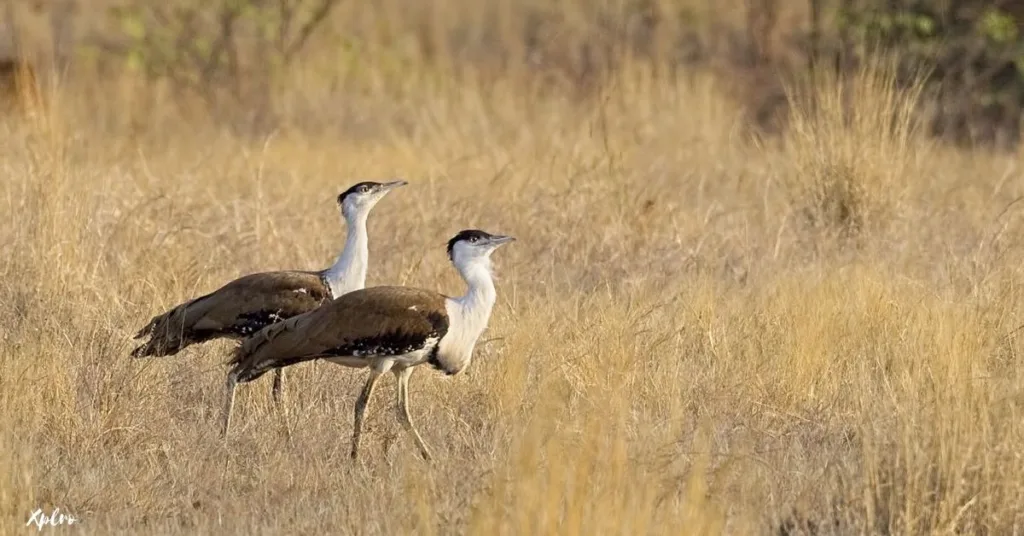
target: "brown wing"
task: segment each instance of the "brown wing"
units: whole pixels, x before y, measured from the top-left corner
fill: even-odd
[[[423,346],[431,339],[439,340],[448,330],[448,319],[444,302],[445,296],[435,292],[407,287],[383,286],[354,291],[340,297],[318,309],[272,325],[243,340],[230,361],[237,381],[244,382],[255,379],[270,369],[324,357],[341,356],[361,357],[399,355],[412,351]]]
[[[150,335],[150,339],[132,352],[133,357],[173,355],[189,345],[218,338],[239,338],[252,334],[273,323],[314,309],[330,298],[330,291],[317,273],[292,271],[282,271],[251,274],[235,280],[211,293],[181,304],[152,319],[134,338]]]

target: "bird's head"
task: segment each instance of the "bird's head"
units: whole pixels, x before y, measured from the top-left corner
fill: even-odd
[[[409,184],[404,180],[397,180],[383,183],[373,182],[359,182],[337,196],[337,202],[345,218],[350,219],[358,215],[365,215],[385,196],[394,189]]]
[[[458,268],[479,262],[487,263],[493,251],[504,244],[514,241],[515,237],[499,235],[494,235],[481,230],[469,229],[458,232],[448,243],[447,249],[449,258]]]

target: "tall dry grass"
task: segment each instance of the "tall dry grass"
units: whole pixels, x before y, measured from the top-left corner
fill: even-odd
[[[412,61],[397,70],[378,50],[355,70],[331,70],[329,58],[314,55],[275,91],[273,104],[287,121],[271,136],[243,137],[173,103],[168,88],[125,78],[78,79],[52,92],[45,114],[2,120],[0,197],[0,525],[5,533],[23,533],[31,510],[59,508],[82,520],[69,530],[90,533],[240,533],[705,534],[1018,533],[1024,530],[1024,374],[1019,351],[1022,317],[1021,173],[1013,156],[937,148],[916,136],[907,96],[889,84],[885,68],[866,68],[843,98],[857,120],[843,123],[832,105],[795,108],[795,127],[779,143],[749,144],[737,104],[722,95],[728,82],[697,72],[668,74],[628,61],[593,99],[582,100],[531,83],[522,71],[496,77],[442,76]],[[452,379],[423,370],[412,381],[413,415],[438,461],[422,464],[393,415],[394,386],[384,383],[368,411],[365,458],[353,463],[347,456],[353,403],[363,375],[317,362],[294,367],[289,398],[293,441],[287,442],[264,381],[240,390],[234,438],[225,447],[216,427],[228,343],[212,343],[164,360],[131,361],[129,337],[152,313],[250,271],[325,266],[343,242],[333,197],[353,181],[394,176],[412,183],[384,200],[370,218],[372,284],[409,284],[457,294],[462,284],[445,259],[443,244],[455,231],[472,226],[517,236],[518,242],[496,253],[499,300],[489,329],[468,372]],[[835,163],[857,189],[861,220],[854,242],[800,215],[821,208],[821,182]],[[818,104],[840,92],[834,80],[817,83]]]

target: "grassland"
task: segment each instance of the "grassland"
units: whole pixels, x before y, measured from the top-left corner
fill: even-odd
[[[82,521],[50,533],[633,534],[1019,534],[1024,532],[1024,373],[1021,352],[1024,311],[1024,182],[1016,155],[951,149],[922,138],[914,124],[915,93],[895,88],[882,61],[844,82],[819,79],[799,94],[783,138],[752,139],[728,80],[697,70],[669,74],[627,60],[596,97],[586,99],[536,86],[519,70],[487,77],[451,76],[407,64],[400,74],[370,53],[357,74],[330,69],[330,54],[315,55],[274,90],[272,104],[287,121],[269,135],[243,135],[178,105],[168,89],[127,75],[76,79],[50,92],[50,108],[31,117],[4,117],[0,136],[0,533],[23,534],[30,511],[58,507]],[[462,284],[444,256],[444,241],[459,229],[473,227],[515,235],[519,241],[495,253],[499,298],[489,330],[468,372],[451,379],[423,369],[412,377],[413,416],[438,460],[425,465],[393,416],[394,383],[383,383],[367,414],[363,460],[347,458],[353,403],[363,376],[350,369],[315,363],[293,367],[289,392],[290,444],[263,380],[239,389],[233,440],[225,447],[216,430],[229,343],[207,344],[170,359],[132,360],[130,335],[153,313],[245,273],[266,269],[323,267],[333,259],[345,236],[333,197],[356,180],[395,177],[411,181],[380,204],[370,219],[371,284],[409,284],[458,294]]]

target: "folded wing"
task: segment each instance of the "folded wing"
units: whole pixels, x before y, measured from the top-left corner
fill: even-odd
[[[271,272],[252,274],[235,280],[211,293],[181,304],[155,317],[135,335],[136,340],[149,335],[150,339],[132,351],[132,356],[139,357],[172,355],[192,344],[219,338],[239,338],[250,335],[273,323],[314,309],[330,299],[330,290],[315,272],[289,272]]]
[[[384,286],[358,290],[344,295],[317,309],[269,326],[242,341],[230,360],[237,382],[245,382],[254,380],[270,369],[325,357],[346,357],[365,358],[406,354],[437,342],[449,329],[444,295],[426,290],[404,287]]]

